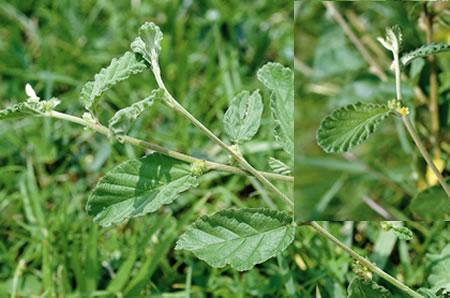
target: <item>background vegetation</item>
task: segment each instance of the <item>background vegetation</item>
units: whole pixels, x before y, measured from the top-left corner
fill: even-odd
[[[379,222],[353,222],[349,221],[340,223],[322,223],[333,235],[360,254],[367,257],[373,263],[418,292],[425,297],[446,297],[450,294],[448,269],[450,264],[450,242],[449,223],[442,221],[433,223],[417,222],[404,222],[403,225],[411,230],[415,236],[410,240],[401,239],[391,231],[383,231]],[[366,297],[405,298],[410,296],[398,290],[375,274],[371,275],[354,265],[352,259],[339,248],[329,241],[321,237],[314,231],[305,226],[300,229],[297,240],[301,239],[295,258],[301,270],[296,279],[300,286],[299,297],[327,297],[340,298],[348,297],[352,298]],[[366,291],[364,295],[353,292],[353,297],[349,289],[349,284],[356,276],[355,271],[362,278],[368,278],[387,289],[389,293]]]
[[[415,210],[411,205],[412,200],[420,192],[436,184],[436,180],[428,174],[426,164],[398,119],[390,119],[364,144],[358,146],[351,152],[343,154],[326,154],[316,143],[316,133],[322,119],[333,110],[351,103],[364,102],[386,103],[395,97],[395,83],[393,74],[390,70],[391,54],[378,43],[376,37],[385,35],[385,28],[399,25],[403,33],[403,52],[407,52],[430,42],[450,42],[449,7],[447,2],[342,2],[334,4],[363,47],[367,49],[374,62],[369,64],[321,2],[297,1],[295,20],[295,82],[297,103],[296,116],[296,215],[301,220],[316,219],[327,220],[377,220],[381,219],[418,220],[448,219],[448,200],[444,193],[440,194],[442,204],[430,199],[438,196],[434,193]],[[402,86],[403,94],[420,136],[436,163],[442,166],[443,175],[447,176],[449,171],[450,85],[450,54],[444,53],[435,56],[435,67],[433,72],[430,62],[423,58],[404,70],[405,76]],[[432,90],[430,80],[432,73],[436,74],[438,112],[432,114],[430,106]],[[431,36],[427,37],[427,32],[431,27],[427,24],[430,15],[434,16]],[[439,119],[437,127],[432,125],[433,119]]]
[[[241,273],[227,269],[215,270],[188,254],[173,251],[174,243],[189,223],[202,214],[209,214],[229,206],[265,206],[279,203],[268,198],[262,201],[253,195],[261,188],[257,182],[239,176],[211,174],[202,179],[200,187],[155,214],[135,219],[121,225],[107,229],[99,228],[86,213],[85,204],[89,193],[99,178],[114,165],[127,159],[145,155],[141,149],[111,141],[73,124],[48,119],[27,118],[20,121],[0,121],[0,297],[8,297],[15,293],[21,297],[115,297],[117,292],[126,297],[156,296],[175,297],[253,297],[293,295],[295,288],[290,272],[297,270],[292,258],[272,260],[249,272]],[[62,100],[59,110],[78,115],[84,112],[78,99],[80,87],[112,59],[126,51],[142,23],[152,21],[158,24],[164,33],[160,62],[167,87],[182,104],[215,132],[223,137],[222,118],[232,96],[244,89],[263,88],[256,79],[256,70],[268,61],[276,61],[291,67],[293,56],[292,20],[293,3],[265,1],[122,1],[0,1],[0,103],[2,107],[25,99],[24,86],[28,81],[43,100],[55,96]],[[134,125],[129,134],[193,155],[226,162],[229,158],[188,122],[161,104],[157,104]],[[101,121],[109,118],[115,111],[141,99],[155,87],[152,75],[147,72],[126,81],[107,93],[100,107]],[[269,113],[266,108],[263,124],[257,139],[244,149],[257,168],[268,170],[267,157],[280,154],[273,141]],[[268,93],[264,93],[264,100],[267,108]]]

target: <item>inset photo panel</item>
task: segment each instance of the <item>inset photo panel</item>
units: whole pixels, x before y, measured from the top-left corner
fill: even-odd
[[[450,12],[448,2],[369,2],[296,1],[295,6],[295,27],[294,31],[295,53],[294,63],[295,73],[295,202],[296,218],[299,222],[313,220],[448,220],[450,216],[450,192],[448,183],[450,146]]]

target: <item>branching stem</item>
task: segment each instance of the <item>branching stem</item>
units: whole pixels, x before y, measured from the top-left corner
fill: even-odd
[[[234,166],[213,162],[201,159],[163,147],[159,145],[125,135],[116,136],[121,139],[123,142],[142,147],[154,151],[159,152],[173,158],[190,163],[199,162],[203,162],[208,170],[214,170],[227,172],[242,175],[252,175],[252,174]],[[88,121],[79,117],[55,111],[51,111],[43,115],[45,116],[59,119],[75,123],[90,128],[97,132],[106,136],[111,136],[112,132],[110,129],[98,123]],[[284,181],[293,183],[294,179],[292,176],[282,175],[274,173],[259,171],[260,174],[269,179]]]
[[[229,146],[220,139],[200,121],[182,106],[171,94],[166,87],[161,77],[159,64],[157,60],[153,59],[151,64],[153,73],[159,88],[165,90],[167,102],[169,106],[192,122],[195,126],[201,130],[208,138],[227,152],[237,161],[243,170],[250,173],[260,181],[264,185],[282,199],[289,206],[293,209],[294,203],[290,198],[282,192],[257,170],[242,156],[236,152]]]

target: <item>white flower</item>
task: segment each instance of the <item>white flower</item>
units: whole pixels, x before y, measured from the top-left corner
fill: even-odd
[[[40,99],[41,98],[37,96],[35,91],[31,85],[27,83],[25,87],[25,91],[28,97],[28,101],[33,102],[38,102]]]

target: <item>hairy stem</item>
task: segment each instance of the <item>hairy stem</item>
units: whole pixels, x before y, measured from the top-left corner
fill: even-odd
[[[440,184],[446,193],[449,198],[450,198],[450,190],[444,178],[441,174],[440,172],[435,165],[431,157],[426,150],[419,137],[417,133],[413,127],[408,117],[406,116],[402,116],[402,120],[404,124],[415,143],[420,152],[427,163],[430,167],[432,171],[437,178]]]
[[[310,222],[309,225],[321,235],[329,240],[339,247],[347,253],[353,258],[357,260],[366,267],[374,273],[378,274],[382,278],[399,289],[403,291],[413,297],[422,298],[424,297],[418,293],[384,271],[375,264],[369,261],[369,260],[362,256],[346,245],[330,233],[317,222]]]
[[[393,52],[394,62],[395,69],[394,70],[395,74],[396,92],[396,97],[398,100],[402,100],[401,85],[400,68],[399,53],[397,52]]]
[[[213,162],[201,159],[169,149],[156,144],[125,135],[120,135],[116,137],[124,142],[164,154],[170,157],[190,163],[201,162],[205,165],[207,170],[214,170],[227,172],[242,175],[252,175],[252,174],[234,166]],[[99,123],[91,122],[79,117],[55,111],[51,111],[43,115],[45,116],[59,119],[75,123],[90,128],[97,132],[106,136],[112,136],[112,131]],[[259,173],[265,177],[271,179],[289,182],[293,182],[294,178],[290,176],[260,171]]]
[[[282,199],[289,206],[293,209],[294,203],[290,198],[282,192],[257,170],[243,157],[226,144],[220,139],[200,121],[188,111],[173,97],[164,84],[160,74],[160,68],[157,60],[154,58],[151,64],[154,76],[159,87],[165,90],[167,99],[166,101],[170,107],[188,119],[208,137],[212,141],[218,145],[232,156],[239,164],[243,170],[250,173],[260,181],[264,185]]]
[[[418,134],[414,128],[407,115],[402,115],[402,121],[411,137],[416,145],[419,151],[434,174],[437,178],[440,184],[446,193],[450,199],[450,190],[445,180],[435,165],[432,159],[426,150],[426,149],[419,137]],[[398,100],[402,100],[401,88],[400,67],[399,56],[398,52],[393,51],[394,59],[394,67],[396,83],[396,94]]]

